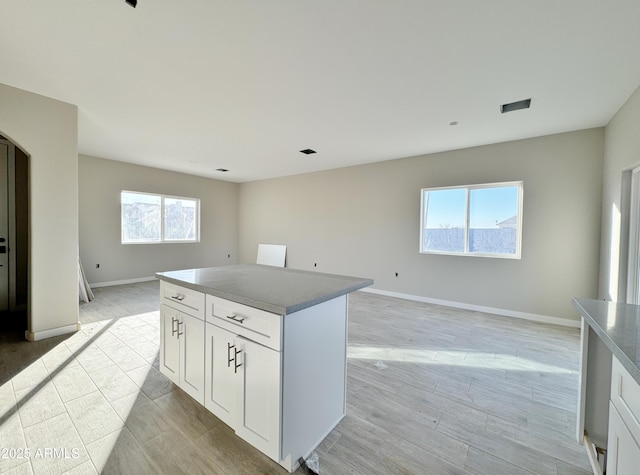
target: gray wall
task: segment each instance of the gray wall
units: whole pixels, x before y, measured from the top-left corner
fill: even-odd
[[[255,262],[258,242],[287,244],[287,265],[291,267],[374,278],[377,289],[466,304],[567,319],[579,318],[571,304],[572,296],[595,297],[597,291],[603,145],[603,129],[600,128],[303,175],[240,184],[239,250],[241,262]],[[420,197],[420,188],[511,181],[524,181],[522,260],[420,254],[418,250]]]
[[[30,213],[29,280],[29,325],[30,337],[39,337],[39,333],[77,325],[78,319],[78,278],[77,274],[78,230],[77,106],[69,104],[8,86],[0,84],[0,133],[30,155],[29,198]]]
[[[237,262],[238,217],[238,184],[231,183],[81,155],[79,159],[79,220],[80,254],[88,281],[92,284],[151,277],[159,271],[232,264]],[[136,191],[199,198],[201,202],[201,239],[200,243],[121,245],[120,206],[120,194],[122,190]]]
[[[634,93],[616,114],[605,128],[604,172],[603,179],[601,262],[599,297],[609,300],[625,300],[627,245],[627,230],[624,224],[627,203],[622,199],[623,193],[622,187],[623,173],[640,165],[640,135],[637,128],[640,123],[640,87]]]

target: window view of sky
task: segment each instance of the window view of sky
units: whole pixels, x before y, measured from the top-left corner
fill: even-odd
[[[512,186],[470,189],[470,228],[497,228],[496,224],[517,215],[518,209],[518,186]],[[466,211],[466,189],[462,188],[458,189],[453,189],[425,191],[425,204],[426,218],[425,229],[431,229],[457,227],[464,227]]]
[[[445,190],[436,190],[425,192],[424,203],[426,214],[426,219],[425,228],[430,229],[458,227],[464,227],[466,218],[466,189],[449,189]]]

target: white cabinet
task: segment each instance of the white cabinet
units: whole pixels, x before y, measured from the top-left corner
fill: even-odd
[[[205,406],[220,419],[234,429],[237,435],[273,459],[279,461],[280,455],[280,383],[281,376],[280,352],[254,342],[212,324],[208,323],[206,327]]]
[[[235,345],[240,351],[236,357],[236,362],[239,367],[236,389],[237,417],[236,434],[270,457],[279,461],[280,455],[280,437],[281,375],[280,359],[281,353],[251,341],[238,336],[235,340]]]
[[[640,466],[640,387],[616,357],[612,357],[611,398],[609,408],[609,418],[607,452],[607,475],[629,475],[637,474]]]
[[[638,473],[638,467],[640,467],[640,448],[631,433],[613,404],[614,403],[610,403],[607,460],[607,475],[633,475]]]
[[[206,295],[206,363],[205,406],[235,430],[236,434],[290,471],[296,470],[299,457],[306,458],[346,414],[346,368],[347,296],[341,296],[286,315],[279,315],[213,296]]]
[[[189,315],[180,313],[180,320],[177,325],[179,330],[177,334],[180,345],[180,381],[179,386],[202,405],[204,401],[204,366],[205,344],[205,322]]]
[[[235,367],[235,353],[234,334],[214,325],[206,324],[205,362],[205,395],[204,406],[221,420],[231,427],[235,426],[235,385],[237,369]]]
[[[207,324],[205,383],[205,407],[234,429],[237,435],[276,461],[280,462],[281,416],[281,351],[283,316],[212,296],[206,296]]]
[[[160,290],[161,303],[165,304],[182,312],[196,317],[204,321],[205,294],[163,281],[162,280]]]
[[[236,434],[291,472],[297,468],[299,457],[307,458],[346,414],[346,397],[347,296],[343,295],[285,315],[280,315],[161,281],[161,330],[160,371],[234,430]]]
[[[192,397],[203,405],[204,401],[204,387],[205,323],[203,319],[204,303],[204,295],[187,289],[188,293],[184,292],[176,286],[167,285],[163,282],[161,286],[161,303],[160,310],[161,322],[160,355],[160,371]]]
[[[160,307],[161,329],[160,348],[160,371],[173,382],[179,385],[180,381],[180,342],[176,335],[177,331],[177,323],[180,317],[180,312],[172,308],[162,304]]]

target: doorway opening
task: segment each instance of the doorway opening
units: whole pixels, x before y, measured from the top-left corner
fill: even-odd
[[[28,328],[29,235],[29,155],[5,137],[0,134],[0,331],[18,331],[24,333]]]

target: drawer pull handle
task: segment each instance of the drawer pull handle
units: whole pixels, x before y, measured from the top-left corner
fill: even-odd
[[[170,298],[181,302],[186,297],[183,295],[178,295],[180,294],[174,296],[170,296],[172,297]]]
[[[180,325],[183,325],[183,322],[178,321],[177,324],[177,335],[179,339],[179,336],[184,334],[184,332],[180,332]]]
[[[235,348],[235,345],[231,345],[228,341],[228,347],[227,351],[228,357],[228,368],[229,368],[232,361],[235,361],[235,358],[231,358],[231,348]]]
[[[237,361],[238,360],[237,355],[243,351],[241,350],[234,349],[235,353],[234,361],[235,359],[234,368],[234,374],[237,374],[237,369],[242,366],[242,363],[238,364]]]
[[[175,323],[179,320],[174,317],[172,317],[172,336],[174,336],[178,330],[177,331]]]
[[[232,315],[230,316],[226,316],[226,318],[242,324],[244,322],[245,318],[246,317],[239,317],[236,315]]]

